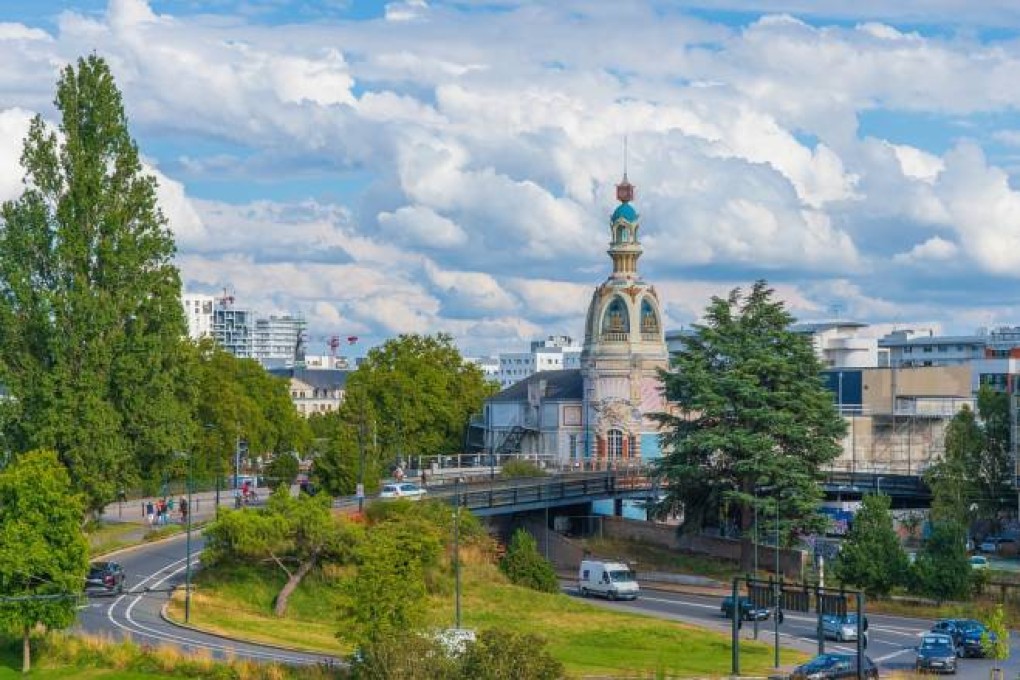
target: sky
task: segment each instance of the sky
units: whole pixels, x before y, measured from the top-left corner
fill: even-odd
[[[468,356],[520,350],[532,339],[554,334],[581,338],[591,291],[610,273],[608,220],[625,163],[643,225],[641,273],[661,294],[667,330],[696,323],[712,297],[766,278],[799,320],[848,319],[879,324],[933,323],[947,333],[972,333],[980,327],[1020,324],[1020,87],[1020,5],[1013,0],[628,0],[410,0],[389,3],[353,0],[2,0],[0,15],[0,201],[16,198],[22,190],[19,150],[31,116],[57,121],[52,101],[60,68],[93,51],[108,60],[121,90],[132,133],[159,186],[160,201],[175,237],[185,291],[233,296],[236,304],[268,314],[301,313],[309,320],[309,353],[325,353],[329,336],[358,336],[353,355],[398,334],[448,332]]]

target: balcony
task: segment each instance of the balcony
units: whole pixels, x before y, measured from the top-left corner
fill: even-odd
[[[630,338],[629,333],[625,332],[603,332],[600,336],[600,340],[603,342],[627,342]]]

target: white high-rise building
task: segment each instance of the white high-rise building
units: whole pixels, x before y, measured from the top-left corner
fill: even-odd
[[[307,341],[306,332],[307,323],[301,315],[259,316],[255,310],[234,305],[234,297],[226,294],[219,297],[204,294],[184,293],[182,299],[190,338],[198,340],[204,337],[211,337],[228,352],[240,358],[254,358],[267,368],[290,367],[302,362]]]
[[[215,301],[214,296],[203,294],[190,294],[186,293],[181,296],[188,326],[188,336],[195,340],[212,335],[213,312]]]
[[[532,341],[529,351],[501,353],[497,356],[498,368],[494,376],[502,388],[508,387],[540,371],[575,369],[580,368],[580,358],[582,347],[569,336],[550,336],[545,339]]]

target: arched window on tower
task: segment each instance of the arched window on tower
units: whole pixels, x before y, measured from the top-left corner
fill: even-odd
[[[604,314],[602,326],[602,332],[604,339],[611,340],[626,340],[629,332],[629,322],[627,306],[621,298],[615,297],[607,307]]]
[[[643,299],[641,306],[641,333],[644,335],[653,335],[658,336],[660,332],[658,317],[653,306],[648,299]]]
[[[611,460],[618,460],[622,458],[623,454],[623,447],[624,435],[622,431],[618,429],[612,429],[607,432],[607,457]]]
[[[630,231],[627,225],[619,225],[617,233],[617,243],[627,243],[630,239]]]

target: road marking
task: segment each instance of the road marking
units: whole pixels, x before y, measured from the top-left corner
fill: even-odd
[[[219,645],[212,643],[163,632],[141,624],[133,618],[132,611],[145,594],[135,590],[116,599],[107,612],[107,617],[113,625],[133,635],[163,641],[174,641],[192,648],[202,648],[221,651],[251,658],[262,659],[307,665],[312,662],[308,657],[294,657],[279,653],[258,651],[257,643],[243,643],[255,649],[241,650],[236,646]],[[151,588],[164,584],[168,579],[186,569],[186,565],[173,570],[173,567],[187,561],[186,557],[169,563],[140,581],[138,587],[165,573],[162,579],[153,583]],[[131,625],[126,625],[114,619],[114,608],[132,593],[136,597],[125,610],[125,618]],[[192,561],[197,561],[197,554]],[[329,655],[322,655],[325,659]]]
[[[888,660],[901,655],[905,653],[915,651],[910,647],[906,647],[898,651],[887,654],[883,656],[872,659],[877,663],[881,663]]]

